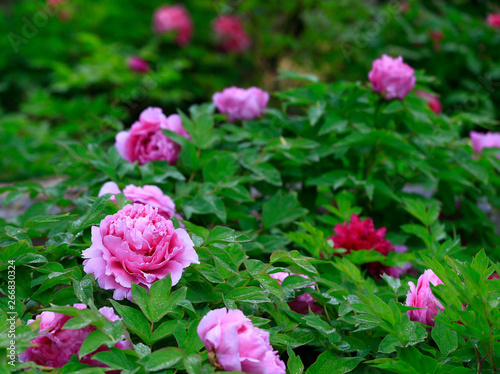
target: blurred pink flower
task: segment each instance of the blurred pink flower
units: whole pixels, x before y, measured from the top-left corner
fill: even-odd
[[[185,268],[194,263],[199,264],[198,256],[194,248],[194,244],[185,230],[181,228],[174,229],[172,221],[166,219],[158,213],[158,209],[149,205],[134,204],[126,206],[115,214],[105,217],[101,222],[99,227],[92,227],[92,246],[82,252],[82,257],[86,259],[83,263],[85,273],[93,273],[101,288],[110,290],[114,290],[114,299],[119,300],[126,298],[132,300],[131,284],[135,283],[149,289],[153,283],[170,274],[173,286],[178,283]]]
[[[426,91],[422,90],[417,90],[416,92],[416,96],[425,99],[428,103],[430,109],[437,114],[441,114],[442,112],[442,105],[438,97]]]
[[[487,23],[492,27],[500,29],[500,14],[496,13],[498,14],[489,14],[487,18]]]
[[[161,130],[164,129],[172,131],[189,139],[189,136],[183,127],[181,117],[176,114],[166,117],[160,108],[149,107],[140,114],[139,121],[135,122],[129,131],[121,131],[116,136],[115,146],[122,157],[126,160],[132,163],[136,161],[141,165],[151,161],[160,160],[166,161],[170,164],[176,164],[181,146],[166,136]]]
[[[244,28],[242,22],[238,17],[230,15],[222,15],[214,19],[213,26],[218,44],[221,50],[225,52],[242,52],[250,48],[251,44],[251,40]]]
[[[434,274],[433,270],[428,269],[419,277],[416,288],[413,282],[409,282],[410,289],[407,295],[406,306],[416,307],[422,309],[407,311],[409,319],[413,321],[417,321],[430,326],[434,326],[434,318],[438,311],[438,309],[443,310],[444,308],[442,304],[436,299],[431,290],[430,285],[436,286],[444,283]]]
[[[316,305],[313,297],[308,293],[303,293],[295,298],[294,300],[288,303],[290,309],[298,313],[305,315],[309,313],[309,309],[314,313],[318,313],[322,314],[322,309]],[[275,273],[269,274],[272,278],[277,280],[279,284],[283,283],[284,279],[291,275],[296,275],[306,279],[311,279],[305,275],[292,273],[282,272]],[[314,289],[314,286],[308,286],[313,289]]]
[[[482,133],[471,131],[470,136],[472,144],[472,148],[476,153],[481,154],[483,149],[488,148],[500,148],[500,133],[486,132],[488,133]],[[500,160],[500,152],[497,156]]]
[[[396,58],[393,58],[384,54],[382,57],[373,61],[372,69],[369,73],[368,76],[374,91],[380,92],[385,99],[391,100],[396,98],[402,100],[413,90],[416,80],[413,68],[403,62],[403,58],[400,56]]]
[[[24,352],[19,355],[19,362],[26,362],[31,361],[37,364],[54,368],[58,368],[64,366],[70,359],[73,354],[77,355],[86,337],[92,332],[96,330],[96,327],[91,325],[78,329],[63,329],[64,324],[73,317],[58,313],[45,311],[35,317],[41,320],[39,333],[44,333],[30,342],[35,345],[28,347]],[[95,351],[81,358],[81,362],[92,366],[109,367],[91,358],[97,352],[110,350],[105,346],[101,346]],[[102,307],[99,311],[109,320],[113,322],[120,319],[114,312],[113,308],[107,307]],[[127,340],[122,340],[115,345],[116,348],[123,349],[133,349]],[[73,307],[82,310],[88,307],[84,304],[74,304]],[[32,324],[35,320],[29,320],[27,324]]]
[[[239,371],[247,373],[264,374],[285,374],[286,370],[285,365],[269,342],[269,333],[252,325],[251,321],[239,309],[231,310],[221,308],[209,312],[203,317],[198,326],[197,333],[208,351],[211,361],[215,358],[224,371]]]
[[[269,94],[257,87],[252,87],[245,89],[232,86],[214,94],[212,100],[220,112],[228,115],[228,121],[241,120],[253,120],[262,116],[267,107],[269,99]]]
[[[127,61],[128,66],[130,70],[137,72],[143,72],[141,73],[147,72],[151,69],[147,61],[137,56],[130,56]]]
[[[183,5],[178,4],[174,5],[164,5],[156,10],[153,16],[153,29],[156,34],[164,34],[172,31],[176,32],[176,42],[181,46],[186,45],[190,40],[193,30],[193,24],[189,13]]]

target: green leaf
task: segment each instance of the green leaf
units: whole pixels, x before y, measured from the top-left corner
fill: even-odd
[[[181,360],[183,359],[184,353],[180,349],[176,348],[164,348],[159,350],[158,350],[140,360],[140,363],[144,365],[144,369],[147,371],[158,371],[164,369],[171,368]]]
[[[261,288],[257,287],[250,286],[243,288],[237,288],[231,291],[225,295],[225,298],[231,300],[239,302],[258,303],[266,302],[270,302],[270,299],[266,296]]]
[[[131,371],[135,369],[138,365],[135,363],[135,359],[132,357],[127,355],[123,350],[113,347],[108,351],[99,352],[93,355],[92,359],[99,361],[107,365],[113,369],[122,370],[126,370]]]
[[[142,312],[134,308],[122,305],[113,300],[110,301],[117,312],[123,319],[124,324],[134,333],[138,335],[142,340],[148,344],[150,344],[151,334],[151,328],[149,324],[147,319]]]
[[[384,273],[380,276],[384,279],[394,292],[396,295],[401,285],[401,280],[398,278],[394,278]]]
[[[278,225],[290,223],[308,213],[307,209],[302,208],[299,202],[298,202],[296,193],[291,193],[284,195],[282,191],[280,191],[270,199],[263,205],[262,221],[263,227],[269,228]]]
[[[326,351],[319,355],[315,363],[308,368],[306,374],[320,374],[331,373],[340,374],[347,373],[353,370],[364,359],[361,357],[345,357],[337,358],[337,354],[330,351]]]
[[[287,367],[289,374],[302,374],[304,370],[304,366],[302,362],[300,357],[295,355],[294,351],[289,347],[287,349],[288,356],[289,358],[287,363]]]
[[[154,343],[165,338],[166,337],[173,334],[178,324],[178,320],[171,320],[163,323],[153,331],[151,338],[152,343]]]
[[[198,354],[192,354],[183,358],[183,364],[188,374],[202,374],[202,359],[200,355]]]
[[[95,330],[84,340],[81,347],[79,351],[79,359],[94,351],[101,346],[111,341],[106,334],[99,330]]]
[[[441,353],[443,357],[447,357],[450,353],[458,348],[458,339],[457,332],[449,328],[442,323],[438,321],[436,321],[434,326],[431,331],[432,338],[436,343],[439,348]]]
[[[309,261],[314,259],[301,255],[298,251],[294,250],[289,252],[283,250],[279,250],[274,252],[271,256],[270,261],[271,263],[280,262],[284,262],[290,264],[296,265],[303,269],[309,273],[317,273],[316,268]]]

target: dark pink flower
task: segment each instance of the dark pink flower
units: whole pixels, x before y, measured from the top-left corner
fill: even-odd
[[[219,48],[225,52],[242,52],[250,48],[251,40],[244,28],[242,22],[238,17],[230,15],[221,15],[214,20],[213,25]]]
[[[495,273],[491,275],[487,278],[491,280],[492,279],[500,279],[500,276],[496,273]]]
[[[183,127],[181,117],[176,114],[166,117],[160,108],[149,107],[140,114],[139,121],[134,123],[129,131],[121,131],[116,136],[115,146],[122,157],[126,160],[132,163],[136,161],[141,165],[151,161],[160,160],[166,161],[170,164],[176,164],[181,146],[166,136],[162,131],[162,129],[170,130],[187,138],[190,137]]]
[[[19,362],[26,362],[31,361],[37,364],[54,368],[58,368],[64,366],[70,359],[73,354],[77,355],[81,347],[83,342],[90,333],[96,330],[96,327],[91,325],[78,329],[63,329],[64,324],[73,317],[58,313],[44,311],[35,318],[41,320],[39,333],[44,333],[30,342],[33,346],[28,347],[24,352],[19,355]],[[83,357],[80,361],[92,366],[107,367],[107,366],[90,358],[97,352],[109,350],[106,346],[101,346],[95,351]],[[108,307],[104,307],[98,310],[111,322],[121,319],[115,314],[113,309]],[[117,343],[115,347],[121,349],[132,349],[131,345],[126,339]],[[82,310],[88,307],[84,304],[74,304],[73,307]],[[29,320],[27,324],[32,324],[35,320]]]
[[[143,72],[141,73],[147,72],[151,69],[147,61],[137,56],[130,56],[127,61],[128,66],[130,70],[137,72]]]
[[[500,148],[500,133],[486,132],[488,133],[482,133],[471,131],[470,136],[472,144],[472,148],[476,153],[481,154],[483,149],[488,148]],[[500,153],[496,157],[500,159]]]
[[[262,374],[285,374],[286,370],[285,365],[269,342],[269,333],[252,325],[251,321],[239,309],[231,310],[221,308],[207,313],[200,322],[197,329],[197,333],[208,351],[212,362],[214,358],[224,371],[240,371],[245,373]]]
[[[309,313],[309,309],[315,313],[322,313],[321,308],[315,305],[315,301],[313,297],[308,293],[303,293],[295,298],[294,300],[288,303],[290,309],[298,313],[305,315]],[[272,278],[277,280],[279,284],[283,283],[284,279],[291,275],[297,275],[306,279],[311,279],[305,275],[292,273],[282,272],[275,273],[269,274]],[[313,285],[308,287],[314,289]]]
[[[443,305],[436,299],[431,290],[430,285],[436,286],[444,283],[434,274],[433,270],[428,269],[419,277],[416,288],[413,282],[409,282],[410,289],[407,295],[406,306],[416,307],[422,309],[407,311],[409,319],[413,321],[417,321],[430,326],[434,326],[434,318],[438,311],[444,309]]]
[[[373,90],[381,93],[384,98],[388,100],[397,99],[403,100],[413,89],[415,86],[416,80],[413,68],[403,62],[403,58],[400,56],[396,58],[393,58],[384,54],[382,57],[373,61],[372,70],[369,72],[368,77],[372,84]]]
[[[416,96],[425,99],[428,103],[430,109],[437,114],[441,114],[442,112],[442,105],[438,97],[426,91],[422,90],[417,90],[416,92]]]
[[[92,227],[92,246],[82,252],[85,273],[93,273],[101,288],[110,290],[114,290],[114,299],[119,300],[126,298],[132,299],[131,284],[135,283],[149,289],[153,283],[169,274],[172,279],[172,286],[178,283],[185,268],[194,263],[199,263],[197,254],[194,248],[194,244],[185,230],[181,228],[174,229],[172,222],[159,214],[157,209],[149,205],[134,204],[126,206],[114,215],[110,215],[102,220],[99,227]]]
[[[487,20],[488,25],[489,25],[492,27],[500,29],[500,14],[496,13],[498,14],[492,14],[488,15]]]
[[[252,87],[245,89],[232,86],[214,94],[212,100],[215,105],[220,112],[228,115],[228,120],[231,121],[238,120],[252,120],[261,117],[266,109],[269,99],[269,94],[257,87]]]
[[[170,32],[176,32],[176,40],[179,45],[182,46],[186,45],[190,40],[193,30],[193,24],[189,13],[183,5],[178,4],[169,6],[165,5],[156,10],[153,16],[153,29],[156,34],[164,34]]]

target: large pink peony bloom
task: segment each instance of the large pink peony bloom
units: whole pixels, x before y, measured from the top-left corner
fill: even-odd
[[[150,107],[143,111],[139,117],[139,121],[134,123],[129,131],[122,131],[117,134],[115,146],[122,157],[126,160],[132,163],[136,161],[141,165],[151,161],[160,160],[164,160],[171,164],[176,164],[181,146],[170,139],[162,131],[162,129],[170,130],[188,138],[190,137],[183,127],[181,117],[176,114],[166,117],[160,108],[156,108]]]
[[[63,329],[64,324],[73,317],[58,313],[44,311],[35,318],[41,320],[39,332],[44,334],[29,342],[35,345],[27,348],[24,352],[19,355],[19,362],[25,362],[32,361],[39,365],[47,366],[57,368],[64,366],[70,359],[73,354],[77,355],[83,342],[88,335],[97,328],[91,325],[78,329]],[[92,366],[107,367],[107,366],[91,358],[97,352],[109,350],[106,346],[101,346],[95,351],[83,357],[80,361]],[[113,308],[105,307],[98,310],[111,322],[121,319],[114,312]],[[121,349],[132,349],[131,345],[126,339],[117,343],[115,347]],[[84,304],[74,304],[73,307],[82,310],[88,307]],[[27,324],[32,324],[35,320],[29,320]]]
[[[261,329],[254,327],[249,319],[239,310],[228,310],[225,308],[209,311],[203,318],[198,325],[197,331],[200,338],[209,352],[209,355],[214,355],[219,365],[226,371],[241,371],[246,373],[261,374],[285,374],[285,364],[279,358],[278,354],[269,343],[269,333]]]
[[[166,219],[158,213],[158,209],[149,205],[134,204],[126,206],[114,215],[110,215],[102,220],[99,227],[92,227],[92,243],[91,247],[83,251],[82,256],[87,259],[83,262],[85,272],[94,274],[101,288],[114,290],[114,299],[119,300],[126,298],[132,300],[131,289],[131,284],[136,283],[148,289],[156,281],[161,279],[170,274],[173,286],[178,283],[183,273],[183,269],[193,263],[199,263],[197,254],[194,248],[194,244],[185,230],[181,228],[174,229],[172,221]]]
[[[430,326],[434,326],[434,318],[438,311],[438,309],[443,310],[444,308],[442,304],[435,298],[431,290],[430,285],[436,286],[444,283],[434,274],[433,270],[428,269],[419,277],[416,288],[413,282],[409,282],[410,289],[407,295],[406,306],[417,307],[423,309],[407,311],[410,320],[417,321]]]
[[[309,293],[303,293],[295,298],[294,300],[288,303],[290,309],[299,313],[305,315],[309,313],[309,309],[315,313],[322,313],[321,308],[314,304],[315,300]],[[305,275],[292,273],[282,272],[275,273],[269,274],[272,278],[277,280],[279,284],[282,284],[285,279],[286,278],[291,275],[297,275],[306,279],[311,279]],[[314,289],[313,285],[309,287]]]
[[[163,194],[162,190],[156,186],[152,185],[147,185],[140,187],[133,185],[129,185],[124,188],[123,193],[127,199],[131,200],[134,203],[146,204],[158,208],[158,213],[168,219],[175,215],[178,219],[183,219],[180,215],[176,213],[176,209],[175,204],[171,198],[167,195]],[[98,196],[101,196],[107,193],[118,194],[122,192],[115,182],[106,182],[100,189]],[[110,198],[116,203],[115,195]]]
[[[401,100],[405,98],[414,88],[416,80],[413,68],[403,62],[403,58],[401,56],[394,58],[384,55],[382,57],[373,61],[372,69],[369,73],[368,76],[374,91],[380,92],[385,99],[390,100],[397,98]]]
[[[500,14],[496,13],[498,14],[492,14],[488,15],[487,20],[488,25],[489,25],[492,27],[500,29]]]
[[[193,30],[193,24],[189,13],[184,6],[178,4],[169,6],[167,5],[161,7],[156,10],[153,16],[153,29],[156,34],[164,34],[172,31],[176,33],[176,42],[181,46],[186,45],[190,40]]]
[[[500,133],[496,133],[490,132],[486,133],[482,133],[471,131],[470,136],[473,150],[477,153],[480,154],[484,148],[500,148]],[[500,159],[500,153],[496,157]]]
[[[141,58],[137,56],[130,56],[127,61],[128,66],[130,70],[137,72],[141,72],[144,73],[149,71],[150,69],[148,62]]]
[[[422,90],[417,90],[416,92],[416,96],[425,99],[428,103],[430,109],[437,114],[441,114],[442,112],[442,105],[438,97],[426,91]]]
[[[251,40],[244,28],[242,22],[238,17],[230,15],[222,15],[214,20],[213,27],[218,44],[220,49],[225,52],[242,52],[250,48],[251,44]]]
[[[228,115],[228,121],[241,120],[251,120],[259,118],[263,115],[269,100],[269,93],[256,87],[251,87],[247,89],[239,88],[234,86],[225,89],[221,92],[218,92],[213,95],[212,100],[215,105],[220,112]]]

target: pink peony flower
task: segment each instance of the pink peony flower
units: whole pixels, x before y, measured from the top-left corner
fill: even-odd
[[[259,118],[263,115],[269,100],[269,95],[267,92],[255,87],[251,87],[247,89],[239,88],[234,86],[225,89],[221,92],[218,92],[213,95],[212,100],[215,105],[220,112],[228,115],[228,121],[241,120],[251,120]]]
[[[487,18],[487,22],[489,26],[500,29],[500,14],[489,14]]]
[[[434,326],[434,318],[438,311],[438,309],[443,310],[444,308],[442,304],[435,298],[431,290],[430,285],[436,286],[444,283],[434,274],[433,270],[428,269],[419,277],[416,288],[413,282],[409,282],[410,289],[407,295],[406,306],[416,307],[422,309],[407,311],[409,319],[413,321],[417,321],[430,326]]]
[[[172,221],[166,219],[158,213],[158,209],[149,205],[134,204],[126,206],[116,214],[105,217],[101,222],[99,227],[92,227],[92,246],[82,252],[85,273],[93,273],[101,288],[115,291],[113,296],[117,301],[126,298],[132,300],[131,289],[132,282],[148,289],[156,281],[161,279],[170,274],[173,286],[178,283],[183,273],[183,269],[193,263],[199,263],[197,254],[194,248],[194,244],[185,230],[181,228],[174,229]]]
[[[127,61],[128,66],[130,70],[137,72],[143,72],[141,73],[147,72],[151,69],[147,61],[137,56],[130,56]]]
[[[140,114],[139,121],[134,123],[129,131],[122,131],[117,134],[115,146],[122,157],[126,160],[132,163],[136,161],[141,165],[151,161],[160,160],[166,161],[170,164],[176,164],[181,146],[170,139],[162,131],[162,129],[170,130],[187,138],[190,137],[183,127],[181,117],[176,114],[166,117],[160,108],[149,107]]]
[[[295,298],[294,300],[288,303],[290,309],[298,313],[305,315],[309,313],[309,309],[315,313],[322,313],[322,309],[314,304],[315,300],[309,293],[303,293]],[[297,275],[306,279],[311,279],[305,275],[292,273],[282,272],[275,273],[269,274],[272,278],[277,280],[279,284],[282,284],[285,278],[286,278],[290,275]],[[313,285],[308,287],[314,289]]]
[[[500,276],[496,273],[493,274],[488,277],[489,280],[494,279],[500,279]]]
[[[279,358],[278,354],[269,343],[269,333],[253,326],[250,320],[239,310],[229,310],[222,308],[207,313],[200,322],[197,329],[197,333],[208,351],[212,362],[215,357],[218,365],[225,371],[241,371],[246,373],[265,374],[285,374],[285,364]]]
[[[165,5],[156,10],[153,16],[153,29],[156,34],[164,34],[172,31],[176,32],[176,42],[181,46],[186,45],[190,40],[193,30],[193,24],[189,13],[183,5],[178,4],[169,6]]]
[[[180,215],[176,213],[176,209],[175,204],[171,198],[163,193],[161,189],[153,185],[147,185],[140,187],[133,185],[129,185],[124,188],[123,193],[127,199],[131,200],[134,203],[138,203],[152,206],[158,208],[158,213],[167,219],[171,219],[172,216],[183,219]],[[100,189],[98,196],[101,196],[107,193],[118,194],[122,192],[115,182],[106,182]],[[116,202],[115,196],[111,196],[112,201]]]
[[[372,69],[369,73],[368,76],[374,91],[380,92],[385,99],[390,100],[397,98],[403,100],[414,88],[416,81],[413,68],[403,62],[403,58],[400,56],[396,58],[393,58],[384,54],[382,57],[373,61]]]
[[[96,327],[91,325],[78,329],[63,329],[64,324],[73,317],[58,313],[45,311],[36,317],[36,319],[41,319],[39,333],[44,333],[30,342],[35,345],[27,348],[24,352],[19,355],[19,362],[26,362],[31,361],[37,364],[54,368],[58,368],[64,366],[70,359],[73,354],[77,355],[86,337],[92,332],[96,330]],[[92,366],[109,367],[91,358],[97,352],[110,350],[104,345],[93,352],[83,357],[80,361]],[[111,322],[121,319],[114,312],[113,308],[105,307],[98,310]],[[122,340],[115,345],[116,348],[123,349],[133,349],[127,340]],[[82,310],[88,307],[84,304],[74,304],[73,307]],[[27,324],[32,324],[35,320],[29,320]]]
[[[473,150],[477,153],[480,154],[484,148],[500,148],[500,133],[496,133],[490,132],[486,133],[482,133],[471,131],[470,136]],[[500,153],[496,157],[500,159]]]
[[[242,52],[250,48],[251,44],[251,40],[244,28],[242,22],[238,17],[230,15],[222,15],[214,20],[213,27],[218,44],[220,49],[225,52]]]
[[[425,99],[428,103],[430,109],[437,114],[441,114],[442,112],[442,105],[438,97],[426,91],[421,90],[417,90],[416,92],[416,96]]]

